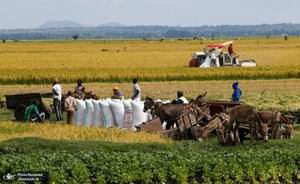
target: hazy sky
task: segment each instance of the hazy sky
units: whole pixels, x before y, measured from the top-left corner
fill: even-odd
[[[96,26],[105,23],[115,22],[127,25],[148,25],[195,26],[206,25],[237,24],[259,24],[266,23],[270,24],[275,23],[300,23],[300,0],[0,0],[0,29],[17,28],[34,28],[48,21],[57,20],[71,20],[83,24]]]

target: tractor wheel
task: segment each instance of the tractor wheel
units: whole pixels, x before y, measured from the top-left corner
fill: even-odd
[[[51,110],[50,106],[44,103],[42,103],[43,109],[44,114],[45,112],[45,118],[48,119],[51,117],[52,110]]]
[[[27,106],[23,104],[21,104],[17,106],[15,110],[14,115],[17,121],[23,121],[24,119],[24,117]]]

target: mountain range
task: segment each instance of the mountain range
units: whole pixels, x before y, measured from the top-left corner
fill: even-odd
[[[43,24],[39,26],[38,25],[38,29],[44,29],[61,28],[77,28],[94,27],[119,27],[126,26],[119,23],[117,23],[111,22],[113,23],[108,23],[102,24],[98,26],[91,26],[78,23],[74,21],[66,20],[60,20],[58,21],[50,21]]]

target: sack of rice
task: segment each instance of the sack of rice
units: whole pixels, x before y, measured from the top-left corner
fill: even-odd
[[[110,102],[109,103],[112,111],[113,117],[117,127],[119,128],[123,128],[124,116],[124,109],[123,100],[113,100]]]
[[[92,101],[94,108],[95,111],[94,116],[94,126],[97,127],[103,127],[104,125],[104,121],[103,116],[100,109],[100,100],[92,100]]]
[[[84,123],[85,113],[86,109],[86,105],[84,101],[82,100],[80,100],[76,99],[77,109],[77,111],[75,113],[75,124],[78,126],[82,126]]]
[[[131,104],[132,100],[131,99],[123,101],[124,111],[124,117],[123,124],[123,128],[128,128],[128,129],[132,128],[132,108]]]
[[[104,100],[99,102],[100,106],[100,110],[102,114],[104,122],[104,127],[108,128],[111,127],[115,127],[116,124],[114,120],[112,111],[110,107],[110,104],[109,104],[111,100]]]
[[[147,121],[147,113],[143,112],[144,104],[144,102],[142,101],[135,100],[131,102],[132,110],[132,129],[135,129],[135,126]]]

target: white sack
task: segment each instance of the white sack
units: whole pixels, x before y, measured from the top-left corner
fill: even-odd
[[[103,117],[104,123],[104,127],[108,128],[110,127],[114,127],[115,125],[115,123],[111,109],[109,104],[110,100],[104,100],[106,101],[101,101],[99,102],[100,106],[100,109]]]
[[[100,108],[100,101],[94,100],[92,100],[92,101],[94,108],[95,111],[94,116],[94,126],[96,127],[100,127],[104,126],[104,122],[102,114]]]
[[[93,100],[85,100],[86,108],[84,122],[84,126],[93,126],[94,124],[94,115],[95,111],[94,108],[92,101]]]
[[[76,99],[77,109],[77,111],[75,113],[75,124],[78,126],[82,126],[84,122],[85,117],[86,105],[84,101],[82,100],[80,100]]]
[[[139,101],[135,100],[131,102],[132,110],[132,127],[134,130],[135,126],[147,121],[147,113],[144,113],[143,110],[144,106],[144,102],[143,101]]]
[[[117,127],[122,128],[123,128],[124,116],[124,108],[123,101],[121,100],[114,100],[110,102],[109,103],[112,111],[113,117]]]
[[[123,124],[123,128],[132,128],[133,124],[132,126],[132,108],[131,104],[132,100],[131,99],[123,101],[124,111],[124,117]]]

